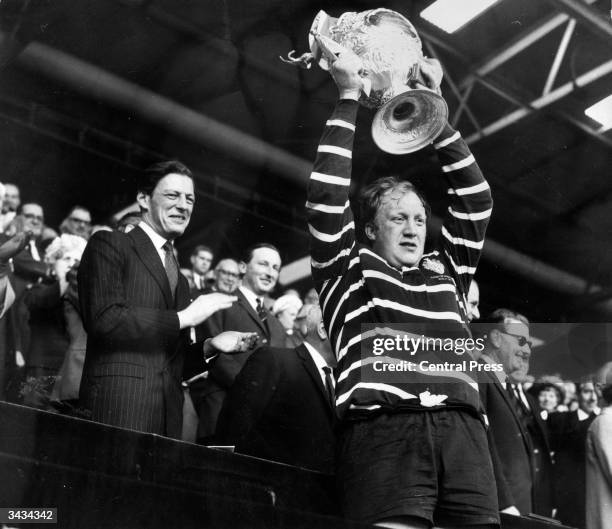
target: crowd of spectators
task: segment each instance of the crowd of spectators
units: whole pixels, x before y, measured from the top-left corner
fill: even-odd
[[[280,252],[272,244],[256,244],[242,256],[216,255],[210,246],[196,245],[188,256],[190,267],[179,270],[188,281],[191,298],[216,292],[236,296],[238,301],[227,310],[217,312],[190,333],[192,341],[211,338],[227,330],[257,334],[259,350],[218,357],[208,365],[187,359],[184,375],[183,441],[232,444],[241,452],[325,471],[333,472],[334,381],[331,375],[335,362],[323,325],[317,291],[280,290],[277,283],[281,266]],[[480,389],[490,423],[489,440],[501,510],[515,514],[533,513],[557,519],[571,527],[585,527],[591,503],[585,492],[588,486],[601,488],[601,483],[587,477],[587,463],[595,468],[598,453],[609,451],[610,438],[588,428],[610,400],[608,371],[570,382],[555,374],[535,379],[528,374],[531,351],[528,319],[504,308],[480,319],[478,285],[473,281],[465,301],[469,321],[476,321],[487,344],[479,362],[502,363],[509,378],[491,381]],[[114,230],[129,233],[142,221],[140,212],[129,212],[112,226],[93,226],[89,209],[75,204],[56,230],[45,224],[44,209],[39,203],[21,202],[19,187],[8,182],[0,187],[0,398],[54,412],[86,417],[88,413],[79,403],[79,391],[85,358],[87,337],[80,311],[77,271],[89,237],[98,230]],[[302,356],[311,349],[312,366]],[[313,412],[314,398],[322,411]],[[312,380],[319,386],[311,396]],[[496,384],[504,390],[496,395]]]

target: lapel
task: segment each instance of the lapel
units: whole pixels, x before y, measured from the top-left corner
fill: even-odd
[[[268,330],[259,317],[257,313],[253,308],[242,292],[238,288],[235,293],[238,298],[237,302],[254,322],[259,328],[264,336],[269,340],[270,338],[269,332]],[[269,313],[269,317],[271,316]]]
[[[500,393],[506,405],[510,411],[513,418],[521,433],[521,436],[528,452],[531,457],[531,444],[529,440],[528,434],[523,425],[514,408],[514,406],[509,397],[506,390],[495,376],[494,374],[495,379],[494,386],[496,390]]]
[[[323,383],[322,379],[318,372],[318,369],[313,360],[310,354],[304,345],[300,345],[294,349],[300,359],[306,371],[317,388],[320,396],[324,401],[326,410],[332,414],[336,411],[331,409],[327,390]]]
[[[162,291],[168,308],[173,307],[173,302],[168,279],[165,269],[157,252],[149,236],[139,227],[136,227],[128,233],[128,237],[130,237],[133,242],[135,250],[144,265],[149,271],[159,286]],[[181,284],[180,277],[180,272],[178,284]]]

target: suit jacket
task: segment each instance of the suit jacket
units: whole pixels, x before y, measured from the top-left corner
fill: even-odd
[[[60,286],[58,281],[51,284],[44,284],[38,283],[23,292],[23,301],[29,311],[29,323],[31,335],[29,347],[25,355],[27,370],[27,374],[32,376],[57,375],[69,345],[69,339],[63,309],[63,301],[60,294]]]
[[[324,472],[333,472],[335,411],[332,407],[317,368],[305,346],[301,345],[294,349],[263,347],[253,353],[236,379],[226,398],[219,419],[216,438],[220,444],[236,445],[237,452]]]
[[[183,394],[181,388],[181,378],[185,351],[189,348],[189,329],[180,331],[177,313],[189,304],[189,291],[186,279],[180,273],[174,301],[163,264],[151,240],[143,230],[137,227],[127,234],[119,232],[98,232],[89,240],[78,271],[79,297],[84,326],[88,334],[87,348],[80,391],[83,406],[91,410],[93,420],[122,427],[179,438],[181,434]]]
[[[612,442],[612,408],[608,406],[603,408],[600,416],[595,419],[587,432],[586,454],[586,529],[609,529],[612,518]]]
[[[539,405],[536,399],[531,395],[527,393],[526,397],[529,403],[532,413],[525,426],[529,435],[533,449],[532,452],[534,464],[534,479],[533,512],[540,515],[551,517],[554,506],[553,491],[553,460],[552,458],[548,426],[545,419],[542,418]]]
[[[232,385],[236,377],[252,353],[250,351],[231,355],[220,355],[211,362],[208,378],[197,383],[191,388],[192,399],[200,420],[198,430],[198,438],[206,438],[212,436],[215,431],[218,416],[222,406],[226,393]],[[245,332],[258,332],[260,339],[260,343],[275,347],[284,347],[286,334],[284,329],[278,320],[269,311],[265,326],[240,289],[233,293],[239,298],[229,309],[215,313],[202,324],[198,330],[197,337],[204,338],[213,337],[222,332],[231,330]],[[187,368],[185,379],[194,374],[194,368]],[[189,363],[191,367],[195,363],[192,357]]]
[[[500,511],[514,504],[523,515],[533,512],[533,492],[534,470],[532,456],[533,448],[529,434],[519,418],[505,390],[493,372],[483,372],[483,381],[479,385],[480,396],[489,421],[489,439],[492,459],[498,491],[499,507]]]
[[[593,414],[580,422],[577,410],[572,412],[553,413],[548,416],[548,422],[551,439],[551,447],[555,454],[555,477],[554,481],[555,503],[557,507],[557,517],[563,524],[573,527],[584,528],[586,522],[585,503],[586,477],[586,469],[585,464],[587,431],[596,416]]]

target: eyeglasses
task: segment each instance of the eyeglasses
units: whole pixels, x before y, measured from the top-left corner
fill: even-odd
[[[69,217],[69,220],[76,223],[80,223],[86,225],[91,225],[91,221],[86,220],[73,217]]]
[[[239,276],[240,275],[236,273],[223,270],[217,270],[217,274],[218,273],[223,276],[229,278],[237,279]]]
[[[515,334],[500,330],[501,333],[512,336],[516,338],[517,338],[517,342],[520,347],[527,345],[531,348],[533,344],[532,340],[528,340],[525,336]]]
[[[37,215],[30,213],[23,213],[23,217],[26,219],[31,220],[37,220],[41,222],[43,222],[44,218],[42,215]]]

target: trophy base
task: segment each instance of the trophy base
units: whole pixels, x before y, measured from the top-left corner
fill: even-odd
[[[382,150],[391,154],[405,154],[417,151],[431,143],[443,130],[448,118],[448,108],[444,99],[433,91],[422,89],[417,89],[404,92],[394,97],[382,106],[375,115],[372,125],[372,136],[377,146]]]

